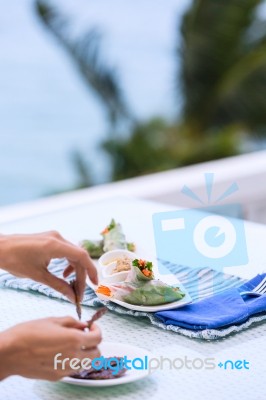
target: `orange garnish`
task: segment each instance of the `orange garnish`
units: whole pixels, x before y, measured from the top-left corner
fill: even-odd
[[[149,271],[149,270],[145,268],[145,269],[142,270],[142,273],[147,277],[149,277],[151,275],[151,271]]]
[[[103,235],[108,233],[109,231],[108,227],[107,227],[100,233]]]
[[[97,288],[96,292],[100,294],[102,294],[106,296],[110,296],[109,297],[111,296],[111,291],[107,286],[101,285]]]
[[[144,266],[146,265],[146,261],[141,259],[139,259],[138,262],[139,266],[145,267]]]

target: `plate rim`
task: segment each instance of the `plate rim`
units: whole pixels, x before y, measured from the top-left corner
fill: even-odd
[[[182,299],[176,300],[173,302],[160,305],[151,306],[147,306],[135,305],[118,300],[110,298],[106,296],[97,294],[96,289],[98,285],[93,284],[88,276],[86,278],[86,282],[89,287],[94,291],[98,299],[105,302],[112,303],[116,304],[129,310],[134,311],[148,313],[152,313],[180,308],[187,305],[191,304],[193,301],[188,291],[175,275],[171,273],[167,273],[167,279],[165,275],[160,274],[156,267],[157,279],[169,285],[171,285],[169,282],[169,275],[171,275],[173,281],[172,285],[180,287],[181,291],[182,291],[186,294]],[[101,278],[103,278],[101,272],[100,265],[99,267],[98,259],[93,259],[96,268]],[[98,279],[100,284],[102,279]],[[119,282],[113,282],[114,284]]]
[[[65,383],[76,386],[91,387],[101,387],[116,386],[134,382],[148,377],[152,374],[147,370],[141,370],[144,372],[141,374],[133,374],[130,376],[126,376],[126,375],[116,379],[97,380],[93,380],[79,379],[69,377],[65,377],[60,380],[60,382]],[[154,357],[154,355],[151,351],[139,346],[134,345],[125,343],[113,342],[104,341],[99,345],[100,349],[103,346],[111,346],[115,345],[120,347],[131,348],[136,351],[140,351],[151,357]]]
[[[88,282],[87,278],[87,283],[89,287],[91,287],[94,291],[98,299],[102,301],[114,303],[127,309],[135,311],[144,312],[151,312],[151,313],[159,311],[164,311],[172,309],[179,308],[192,303],[192,299],[190,295],[187,290],[186,290],[182,284],[180,284],[181,289],[185,294],[185,296],[181,299],[173,302],[160,305],[148,306],[135,305],[128,303],[124,302],[121,300],[113,299],[101,294],[100,295],[96,293],[95,288],[95,284],[93,288]]]

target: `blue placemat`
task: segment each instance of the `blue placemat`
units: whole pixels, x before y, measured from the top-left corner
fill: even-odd
[[[199,269],[176,265],[164,261],[160,261],[167,269],[179,279],[189,292],[193,300],[201,299],[214,294],[220,293],[227,289],[237,287],[246,282],[242,279],[207,268],[199,268]],[[199,331],[191,330],[172,325],[167,325],[160,321],[153,313],[149,313],[129,310],[110,302],[106,304],[110,310],[120,314],[129,315],[136,317],[147,317],[153,325],[165,330],[170,330],[191,338],[205,339],[210,340],[226,337],[232,333],[239,332],[247,328],[254,323],[266,320],[266,314],[253,317],[241,325],[235,325],[222,329],[208,329]],[[64,296],[52,289],[44,285],[28,279],[24,279],[15,277],[8,273],[4,272],[0,274],[0,285],[9,288],[20,290],[39,292],[47,296],[68,301]],[[82,304],[86,306],[99,306],[103,303],[97,297],[92,289],[87,286]],[[56,259],[51,262],[49,269],[55,275],[62,277],[62,272],[67,265],[67,261]]]

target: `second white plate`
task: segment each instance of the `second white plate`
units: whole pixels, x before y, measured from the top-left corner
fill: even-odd
[[[121,343],[103,342],[98,346],[102,355],[107,358],[110,357],[124,357],[126,356],[128,360],[133,360],[137,358],[143,360],[143,368],[141,369],[132,368],[127,370],[125,374],[121,377],[112,379],[104,380],[95,380],[77,379],[70,377],[66,377],[62,379],[62,383],[63,382],[74,385],[92,387],[99,387],[114,386],[123,384],[135,381],[149,376],[149,372],[148,368],[145,368],[145,358],[149,359],[153,358],[153,354],[150,352],[137,346],[134,346]],[[138,364],[139,367],[139,361]]]

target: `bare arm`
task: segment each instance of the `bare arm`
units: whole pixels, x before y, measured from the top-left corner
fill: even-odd
[[[19,277],[26,277],[45,284],[53,288],[68,297],[72,302],[76,299],[72,288],[66,281],[55,276],[49,272],[47,268],[52,258],[66,258],[69,263],[68,267],[64,270],[64,279],[73,272],[76,272],[77,290],[80,298],[83,297],[86,281],[87,274],[93,283],[97,284],[97,273],[94,265],[87,252],[83,249],[67,241],[58,232],[49,232],[45,233],[28,235],[4,235],[0,236],[0,267]]]
[[[20,375],[28,378],[43,379],[54,381],[77,372],[71,368],[69,360],[76,358],[82,361],[85,357],[92,359],[100,355],[99,351],[97,347],[101,340],[101,333],[98,327],[94,323],[89,332],[84,332],[85,324],[70,317],[63,318],[49,318],[37,320],[19,324],[1,333],[0,334],[0,380],[12,375]],[[60,353],[60,360],[68,358],[64,365],[55,363],[55,356]]]

